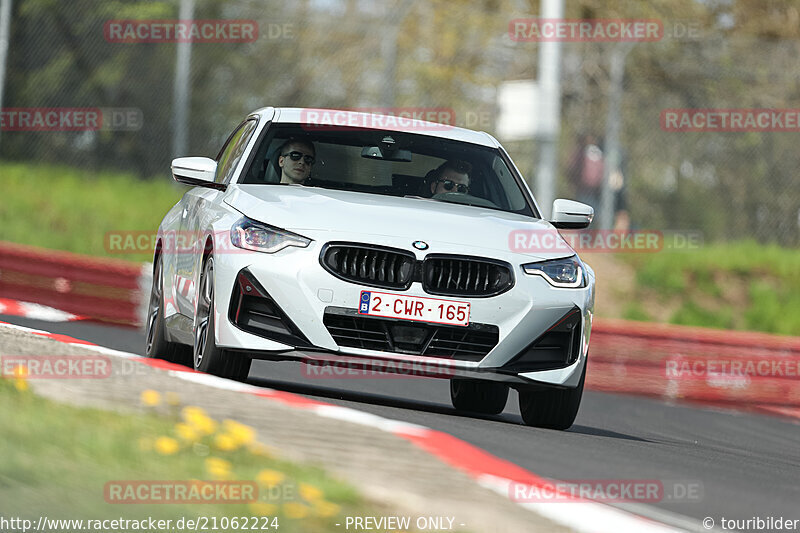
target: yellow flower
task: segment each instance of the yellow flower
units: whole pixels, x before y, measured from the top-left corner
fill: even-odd
[[[159,453],[163,455],[171,455],[175,453],[179,450],[179,443],[175,439],[168,437],[163,436],[156,439],[155,444],[155,450]]]
[[[230,435],[226,433],[215,435],[214,442],[214,446],[218,449],[222,451],[232,451],[237,449],[239,445],[235,438]]]
[[[28,390],[29,386],[25,378],[29,375],[27,366],[20,364],[13,368],[12,375],[14,379],[14,386],[18,391],[23,392]]]
[[[267,487],[269,487],[280,484],[285,478],[285,475],[281,472],[273,470],[264,469],[260,471],[256,477],[256,481],[261,485]]]
[[[188,424],[182,423],[178,423],[175,427],[177,435],[182,439],[186,441],[194,442],[199,440],[200,436],[197,430],[192,426]]]
[[[299,483],[299,493],[303,499],[310,502],[314,502],[323,499],[323,492],[318,488],[312,485],[305,483]]]
[[[255,441],[255,430],[251,427],[229,419],[223,420],[223,427],[229,435],[235,439],[239,445],[249,445]]]
[[[204,418],[196,420],[193,424],[196,429],[201,433],[205,435],[210,435],[214,433],[217,428],[217,424],[214,420],[209,417],[204,417]]]
[[[161,401],[161,397],[159,393],[154,390],[148,389],[141,392],[140,398],[142,404],[151,407],[159,405]]]
[[[188,406],[183,408],[181,412],[184,419],[188,422],[195,418],[208,416],[202,408],[194,406]]]
[[[250,511],[255,515],[266,516],[271,516],[275,515],[278,509],[276,505],[258,502],[256,503],[250,503],[249,506]]]
[[[336,504],[330,502],[324,501],[314,502],[314,514],[321,517],[331,517],[336,515],[340,512],[340,507]]]
[[[301,519],[307,517],[309,511],[308,507],[302,504],[295,502],[288,502],[283,505],[283,509],[284,513],[288,518],[293,519]]]
[[[14,378],[20,379],[24,379],[29,375],[28,371],[27,366],[20,364],[15,367],[12,374]]]
[[[218,424],[206,414],[204,410],[198,407],[185,407],[182,411],[183,418],[186,422],[197,430],[201,435],[209,435],[215,432]]]
[[[223,459],[214,457],[210,457],[205,459],[205,468],[214,478],[228,478],[231,472],[231,463]]]

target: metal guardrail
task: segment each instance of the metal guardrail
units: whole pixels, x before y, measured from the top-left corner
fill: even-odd
[[[142,300],[143,289],[140,285],[143,270],[142,266],[118,260],[89,257],[71,253],[2,242],[0,246],[0,295],[5,298],[38,303],[102,322],[136,326],[142,324],[139,307]]]
[[[587,387],[601,391],[627,393],[667,400],[688,401],[723,407],[731,407],[786,414],[800,418],[800,337],[781,336],[754,332],[732,331],[616,320],[597,320],[592,330]]]

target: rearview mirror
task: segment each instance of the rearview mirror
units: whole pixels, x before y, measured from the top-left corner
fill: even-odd
[[[378,146],[367,146],[362,149],[361,157],[373,159],[377,159],[389,161],[404,162],[412,162],[412,154],[409,150],[393,149],[385,147],[382,148]]]
[[[557,199],[553,202],[551,223],[555,228],[562,229],[583,229],[588,227],[592,221],[594,216],[594,211],[593,207],[580,202],[564,199]]]
[[[171,166],[172,174],[175,181],[189,185],[206,187],[224,190],[228,187],[224,184],[214,182],[217,165],[216,161],[205,157],[184,157],[173,160]]]

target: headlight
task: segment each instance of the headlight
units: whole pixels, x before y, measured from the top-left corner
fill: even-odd
[[[274,253],[288,247],[299,247],[304,248],[308,246],[311,240],[296,234],[266,225],[244,217],[234,224],[231,230],[231,241],[234,246],[249,250],[268,253]]]
[[[532,275],[539,275],[543,277],[552,285],[556,287],[567,288],[577,288],[584,287],[586,282],[583,265],[576,255],[568,258],[545,261],[525,264],[523,268],[526,273]]]

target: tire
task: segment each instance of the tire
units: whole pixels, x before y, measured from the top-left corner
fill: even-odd
[[[161,254],[155,260],[152,286],[146,324],[145,351],[146,357],[160,359],[170,362],[187,365],[191,365],[191,347],[182,344],[169,342],[166,338],[166,330],[163,305],[163,270]]]
[[[456,409],[484,414],[498,414],[503,411],[507,402],[509,390],[506,384],[484,381],[456,378],[450,380],[450,391],[452,404]]]
[[[193,366],[197,370],[221,377],[244,382],[248,376],[251,364],[251,359],[243,355],[231,353],[216,346],[215,341],[214,264],[213,257],[209,256],[205,261],[202,274],[193,331],[194,331]]]
[[[560,430],[565,430],[572,426],[578,412],[583,392],[586,372],[586,365],[585,363],[578,387],[571,389],[529,390],[519,389],[519,406],[524,423],[530,426]]]

